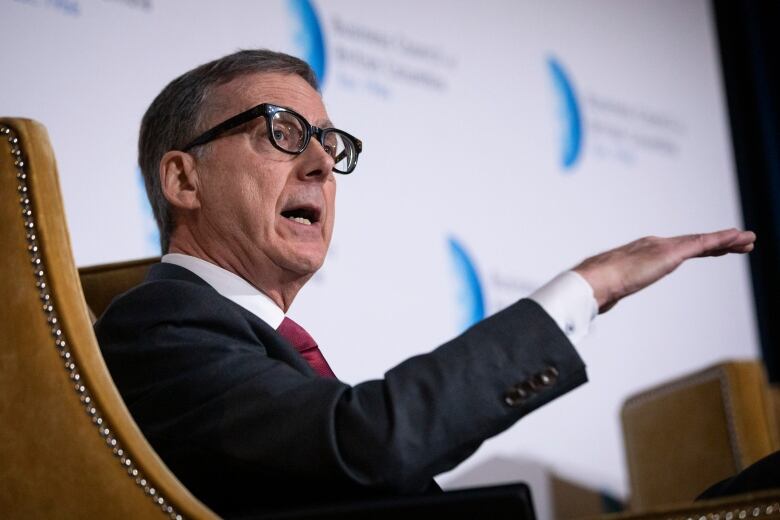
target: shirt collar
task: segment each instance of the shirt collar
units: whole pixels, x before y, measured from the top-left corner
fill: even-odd
[[[162,255],[161,262],[174,264],[189,270],[204,280],[220,294],[249,311],[275,329],[279,327],[285,316],[284,311],[275,304],[272,299],[237,275],[205,260],[188,255],[176,253]]]

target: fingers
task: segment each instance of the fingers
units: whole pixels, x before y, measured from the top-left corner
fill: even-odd
[[[698,255],[701,256],[721,256],[730,253],[745,254],[751,252],[754,248],[754,243],[750,243],[742,245],[732,245],[727,248],[715,251],[710,252],[705,255]]]
[[[752,251],[756,237],[754,233],[749,231],[741,231],[737,229],[728,229],[715,232],[675,237],[670,239],[683,259],[696,257],[713,256],[719,256],[728,253],[746,253]]]
[[[696,256],[718,256],[729,253],[747,253],[753,250],[756,235],[750,231],[742,231],[735,229],[731,229],[703,235],[699,235],[701,239],[702,250]]]
[[[747,246],[751,246],[755,243],[756,239],[756,235],[751,231],[741,231],[737,240],[731,245]]]

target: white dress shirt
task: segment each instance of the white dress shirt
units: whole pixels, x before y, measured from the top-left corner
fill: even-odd
[[[576,345],[588,334],[591,323],[598,313],[598,306],[591,286],[582,276],[573,271],[567,271],[560,274],[543,286],[532,293],[529,298],[537,302],[553,319],[572,343]]]
[[[284,312],[272,299],[239,276],[212,263],[192,256],[175,253],[171,253],[163,256],[161,260],[164,263],[171,263],[187,269],[201,278],[214,288],[218,293],[249,311],[275,329],[280,326],[285,316]]]
[[[591,287],[584,278],[574,271],[565,271],[534,292],[529,297],[541,306],[552,318],[571,342],[575,346],[587,335],[591,322],[597,314],[598,309]],[[205,260],[184,254],[170,253],[162,257],[161,262],[174,264],[187,269],[201,278],[214,288],[218,293],[246,309],[275,329],[279,327],[285,316],[284,311],[276,305],[272,299],[239,276]]]

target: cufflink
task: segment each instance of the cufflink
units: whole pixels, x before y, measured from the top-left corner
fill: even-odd
[[[565,333],[568,336],[572,335],[575,332],[576,328],[573,322],[566,322],[564,327]]]

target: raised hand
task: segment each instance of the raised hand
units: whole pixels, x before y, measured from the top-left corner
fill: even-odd
[[[756,237],[753,232],[730,229],[711,233],[687,235],[668,238],[646,237],[587,259],[573,269],[585,278],[593,289],[600,313],[606,312],[621,299],[650,285],[673,271],[685,261],[691,258],[709,256],[718,256],[730,253],[747,253],[752,251]]]

